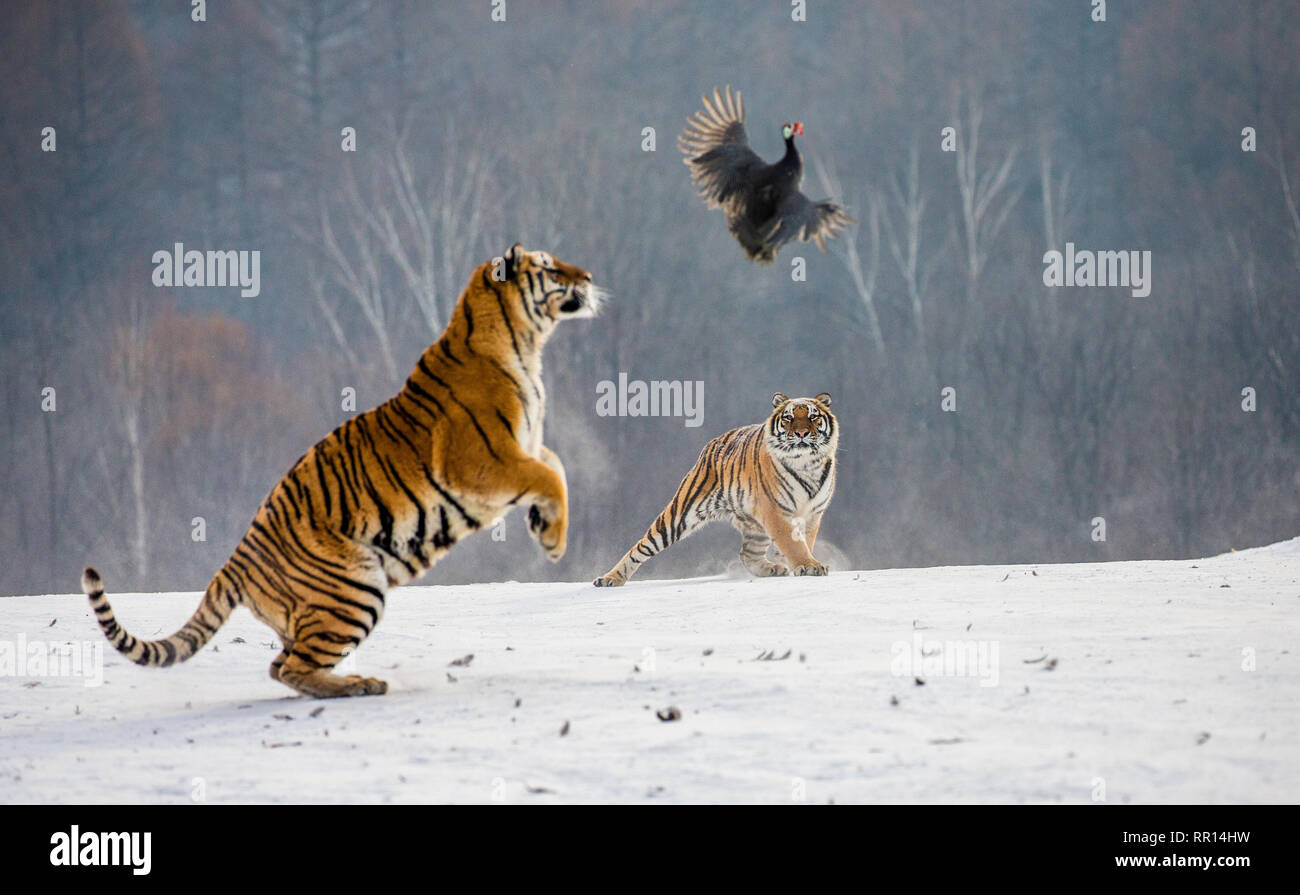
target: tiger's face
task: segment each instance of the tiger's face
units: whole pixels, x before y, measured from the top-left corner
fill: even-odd
[[[594,285],[592,276],[588,271],[566,263],[543,251],[527,251],[517,242],[502,257],[505,279],[519,289],[524,308],[530,320],[536,325],[548,327],[563,319],[595,316],[605,297],[605,291]]]
[[[818,458],[834,452],[838,436],[836,419],[830,410],[831,396],[824,392],[813,398],[790,398],[780,392],[773,396],[773,412],[767,424],[767,444],[776,456]]]

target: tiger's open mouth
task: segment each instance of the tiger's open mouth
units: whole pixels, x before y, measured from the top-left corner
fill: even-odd
[[[582,286],[573,286],[567,299],[559,305],[560,312],[571,315],[576,314],[583,316],[594,316],[599,310],[606,296],[606,291],[589,283]]]

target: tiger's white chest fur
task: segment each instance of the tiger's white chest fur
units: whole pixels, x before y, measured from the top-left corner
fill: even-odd
[[[527,454],[541,460],[541,449],[544,442],[544,421],[546,406],[546,393],[542,378],[541,362],[534,360],[521,362],[517,361],[510,365],[511,372],[521,384],[519,395],[522,407],[521,417],[515,429],[514,437]]]
[[[531,387],[536,390],[530,396],[531,400],[525,403],[524,412],[517,438],[524,450],[531,456],[541,459],[541,448],[543,444],[545,407],[545,391],[539,374],[531,383]]]

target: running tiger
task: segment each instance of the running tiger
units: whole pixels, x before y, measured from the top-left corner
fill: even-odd
[[[741,561],[754,576],[827,575],[829,569],[812,555],[822,516],[833,497],[838,432],[829,394],[792,399],[779,392],[773,396],[773,412],[766,422],[732,430],[710,441],[668,505],[644,535],[610,571],[593,582],[596,586],[622,586],[643,562],[712,521],[727,520],[742,534]],[[768,562],[767,553],[774,543],[785,562]]]
[[[442,336],[425,351],[396,397],[344,423],[309,450],[268,494],[231,558],[212,580],[197,610],[183,627],[165,640],[139,641],[117,623],[96,571],[87,567],[82,584],[104,633],[118,651],[141,666],[169,666],[192,657],[241,604],[276,631],[284,648],[270,665],[271,677],[313,698],[385,693],[388,684],[372,677],[338,675],[330,670],[369,635],[383,614],[386,591],[422,575],[461,538],[500,519],[515,504],[527,505],[530,533],[553,562],[565,554],[568,513],[565,468],[543,441],[544,396],[541,360],[543,347],[560,320],[594,316],[604,296],[588,272],[516,243],[499,259],[478,266],[469,281]]]

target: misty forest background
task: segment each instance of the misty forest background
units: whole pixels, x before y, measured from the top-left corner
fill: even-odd
[[[840,479],[817,552],[840,568],[1193,557],[1297,534],[1300,358],[1300,20],[1285,0],[1109,2],[1107,23],[1091,22],[1089,0],[809,2],[806,23],[792,23],[789,2],[509,2],[506,23],[490,22],[491,2],[210,0],[205,23],[191,22],[189,2],[35,2],[7,5],[0,28],[0,378],[0,594],[73,591],[84,563],[98,564],[111,591],[200,589],[228,556],[266,492],[306,448],[346,418],[340,391],[355,387],[359,411],[389,398],[442,327],[472,268],[519,240],[589,269],[616,294],[602,318],[562,326],[547,351],[548,441],[567,464],[573,525],[566,559],[550,566],[512,515],[504,544],[479,533],[456,549],[424,582],[592,578],[618,559],[662,507],[709,437],[767,416],[771,392],[832,393],[841,427]],[[774,268],[755,267],[694,193],[674,141],[702,92],[727,83],[744,91],[751,145],[770,162],[779,156],[781,122],[803,120],[807,193],[837,196],[860,222],[822,256],[810,244],[785,248]],[[1069,240],[1082,249],[1151,250],[1154,289],[1142,300],[1123,289],[1045,289],[1042,255]],[[180,241],[188,248],[261,250],[261,296],[244,300],[236,289],[154,288],[151,255]],[[703,380],[704,426],[686,429],[681,418],[598,418],[596,382],[629,378]],[[646,576],[716,573],[736,556],[735,533],[716,525],[650,564]],[[957,128],[958,153],[940,151],[943,127]],[[40,151],[42,127],[57,128],[57,152]],[[957,413],[940,411],[942,387],[956,388]],[[356,127],[358,151],[341,152],[341,130]],[[807,282],[792,282],[790,260],[807,258]],[[1258,151],[1242,152],[1242,128],[1256,128]],[[656,128],[657,152],[642,152],[643,127]],[[56,388],[57,411],[41,412],[44,388]],[[1244,387],[1257,390],[1258,411],[1242,411]],[[1107,540],[1092,540],[1094,516],[1105,517]],[[191,539],[193,518],[206,520],[206,542]]]

